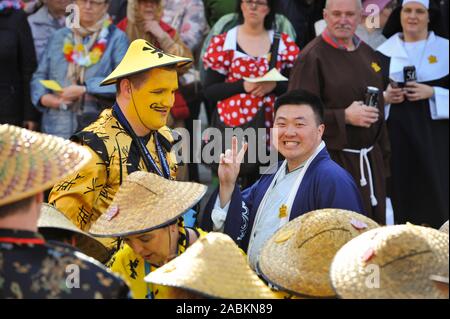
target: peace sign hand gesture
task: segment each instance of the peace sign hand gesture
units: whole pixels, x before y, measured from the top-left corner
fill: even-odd
[[[245,142],[242,147],[238,153],[238,142],[236,137],[234,136],[232,140],[232,150],[226,150],[225,154],[221,153],[219,163],[218,174],[220,185],[220,190],[219,197],[220,195],[221,206],[224,207],[228,203],[231,198],[232,193],[234,189],[235,184],[240,171],[240,166],[242,162],[248,147],[248,144]]]

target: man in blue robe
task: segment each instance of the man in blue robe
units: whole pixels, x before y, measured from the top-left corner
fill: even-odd
[[[275,115],[273,140],[276,149],[287,159],[279,163],[276,173],[263,175],[256,183],[242,192],[236,182],[241,162],[247,148],[246,143],[238,153],[236,136],[232,142],[232,149],[221,155],[218,173],[220,182],[219,189],[212,197],[205,210],[201,225],[203,229],[223,232],[233,238],[240,247],[248,253],[250,264],[254,269],[263,244],[276,230],[289,221],[303,214],[317,209],[330,208],[344,209],[364,214],[360,193],[351,175],[331,159],[322,140],[325,127],[323,123],[324,106],[318,97],[306,91],[297,90],[286,93],[275,102]]]

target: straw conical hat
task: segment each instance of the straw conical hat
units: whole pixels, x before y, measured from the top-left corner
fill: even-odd
[[[337,209],[323,209],[310,212],[294,219],[281,228],[264,244],[259,258],[258,269],[265,280],[279,289],[298,295],[308,297],[335,297],[329,278],[329,269],[333,258],[337,251],[346,243],[353,238],[368,230],[379,226],[376,222],[362,215],[349,211]]]
[[[449,234],[449,221],[446,221],[440,228],[439,230],[445,233]]]
[[[232,299],[260,299],[275,298],[275,295],[251,269],[244,254],[233,241],[230,237],[221,233],[210,233],[204,237],[199,239],[181,255],[163,266],[152,272],[145,277],[145,281],[159,285],[180,288],[197,293],[201,295],[213,298]]]
[[[137,171],[129,175],[120,187],[107,211],[92,225],[89,231],[92,235],[100,237],[120,237],[147,232],[167,225],[174,221],[184,213],[191,208],[202,198],[206,191],[207,187],[201,184],[190,182],[181,182],[169,180],[152,173]]]
[[[0,206],[23,199],[43,191],[51,187],[56,183],[84,166],[90,158],[89,152],[79,145],[61,138],[45,134],[35,132],[14,126],[5,124],[0,126]]]
[[[448,277],[449,271],[449,235],[431,228],[408,224],[404,225],[388,226],[369,231],[350,241],[338,252],[333,260],[330,273],[332,284],[338,295],[343,298],[385,298],[394,299],[441,298],[442,294],[430,278],[433,275]]]
[[[110,75],[102,81],[100,85],[103,86],[113,84],[120,78],[132,75],[158,67],[165,67],[175,65],[179,67],[185,66],[193,61],[191,59],[177,56],[165,53],[148,42],[142,39],[137,39],[131,43],[125,55],[120,63]]]
[[[78,239],[76,245],[79,250],[89,256],[92,257],[101,262],[106,262],[109,257],[109,253],[107,248],[95,238],[79,229],[62,213],[53,206],[46,203],[43,203],[41,209],[41,214],[38,223],[39,232],[40,232],[45,236],[47,232],[50,232],[54,229],[67,231],[77,235]]]

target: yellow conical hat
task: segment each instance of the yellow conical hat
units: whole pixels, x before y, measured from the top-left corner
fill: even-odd
[[[155,68],[160,67],[175,65],[179,67],[185,66],[193,61],[191,59],[177,56],[165,53],[161,50],[155,47],[145,40],[141,39],[137,39],[132,42],[120,64],[116,68],[109,76],[102,81],[100,85],[103,86],[114,84],[118,79]]]

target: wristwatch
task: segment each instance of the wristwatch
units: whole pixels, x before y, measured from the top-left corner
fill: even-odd
[[[59,110],[65,111],[68,110],[68,105],[64,103],[61,103],[59,106]]]

